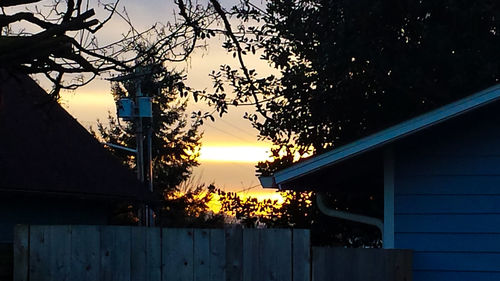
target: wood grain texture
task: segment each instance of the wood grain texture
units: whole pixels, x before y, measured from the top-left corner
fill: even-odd
[[[193,265],[194,261],[193,256],[193,238],[194,234],[192,229],[181,229],[172,228],[168,229],[164,229],[163,233],[162,242],[163,243],[162,247],[163,265],[164,263],[163,272],[163,281],[178,281],[193,280]]]
[[[19,226],[16,231],[16,258],[19,262],[17,268],[19,281],[69,280],[84,281],[97,280],[108,281],[160,281],[189,281],[254,280],[273,281],[308,280],[310,267],[309,232],[305,230],[297,230],[293,237],[291,229],[190,229],[172,228],[168,229],[121,226],[60,226]]]
[[[161,281],[162,273],[161,274],[162,264],[162,260],[161,253],[162,249],[161,244],[161,228],[147,228],[146,236],[146,243],[147,263],[146,267],[147,269],[146,276],[145,280],[154,281]]]
[[[149,281],[147,274],[148,257],[147,248],[147,235],[148,229],[144,227],[132,227],[130,230],[131,245],[130,260],[130,281]]]
[[[50,255],[49,259],[50,261],[49,266],[51,273],[51,280],[69,281],[72,280],[70,275],[71,271],[71,226],[65,225],[59,226],[52,226],[47,229],[49,233],[49,238],[51,242],[49,247]]]
[[[242,256],[243,262],[242,268],[243,272],[243,281],[262,280],[263,276],[261,270],[261,256],[260,249],[261,251],[260,234],[261,230],[255,229],[243,229],[243,242],[242,246],[243,254]]]
[[[225,230],[226,238],[226,281],[239,281],[243,280],[243,272],[242,268],[243,264],[243,232],[241,228],[229,228]]]
[[[404,250],[381,249],[341,248],[313,247],[312,252],[313,259],[312,266],[312,281],[342,280],[357,281],[412,281],[412,251]]]
[[[225,233],[223,229],[210,229],[210,272],[208,280],[211,281],[222,281],[226,280],[226,244]]]
[[[36,280],[41,281],[50,280],[50,271],[48,259],[50,258],[50,241],[49,237],[48,226],[30,226],[30,239],[29,243],[30,247],[29,262],[29,276],[30,280]]]
[[[71,226],[71,263],[70,280],[81,281],[86,281],[99,280],[101,270],[100,259],[100,228],[97,226]]]
[[[206,281],[210,274],[210,233],[208,229],[194,229],[194,237],[193,241],[194,245],[193,260],[194,258],[193,273],[194,274],[193,279],[195,281]]]
[[[131,276],[131,268],[130,264],[131,258],[131,236],[130,227],[110,227],[106,226],[101,228],[101,239],[100,256],[101,266],[100,275],[101,281],[112,280],[129,281]]]
[[[14,259],[14,266],[13,275],[14,281],[28,281],[29,261],[29,243],[30,227],[27,225],[17,225],[14,229],[14,245],[13,249]]]
[[[260,261],[261,280],[272,281],[283,281],[292,280],[292,257],[291,242],[292,244],[291,235],[291,230],[287,229],[268,229],[260,231]]]
[[[293,277],[293,281],[310,281],[311,262],[310,243],[310,231],[306,229],[293,229],[292,236],[293,234],[292,248],[293,246],[293,252],[291,256],[293,260],[292,263]]]

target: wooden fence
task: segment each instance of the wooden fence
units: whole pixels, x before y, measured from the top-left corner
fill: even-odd
[[[337,280],[360,281],[412,281],[412,253],[410,250],[388,249],[343,248],[312,247],[312,252],[312,280]]]
[[[232,229],[169,229],[134,227],[98,226],[17,226],[15,230],[14,255],[14,281],[70,280],[74,281],[85,280],[93,281],[120,280],[168,281],[173,280],[199,281],[204,280],[208,281],[257,280],[306,281],[310,280],[310,243],[309,230],[270,229],[261,230],[236,228]]]
[[[204,280],[211,281],[325,281],[329,280],[350,281],[412,281],[412,253],[408,250],[360,249],[311,247],[309,230],[271,229],[185,229],[103,226],[17,226],[15,230],[14,255],[14,281],[77,280],[95,281],[120,280],[169,281],[173,280],[194,281]]]

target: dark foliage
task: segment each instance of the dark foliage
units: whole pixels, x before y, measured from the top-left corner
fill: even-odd
[[[338,147],[349,142],[500,82],[500,2],[487,0],[471,1],[398,1],[288,0],[268,1],[264,9],[244,0],[233,12],[247,23],[245,33],[233,32],[224,45],[240,62],[240,70],[226,65],[221,66],[220,71],[212,74],[216,87],[212,97],[220,97],[226,83],[230,85],[236,93],[233,99],[226,99],[217,103],[219,112],[225,113],[228,104],[237,105],[254,104],[257,113],[245,115],[260,133],[261,138],[271,141],[275,146],[273,153],[275,161],[258,163],[258,174],[267,175],[292,164],[305,153],[316,154]],[[313,225],[314,233],[324,241],[338,241],[346,246],[358,243],[376,245],[379,234],[366,236],[352,228],[354,224],[338,222],[322,229],[319,216]],[[380,216],[382,198],[375,198],[377,208],[371,208],[367,198],[351,198],[335,193],[342,205],[341,209],[349,209],[359,213]],[[243,57],[251,53],[260,55],[280,74],[261,77],[244,63]],[[332,239],[327,232],[333,233],[338,238]],[[337,203],[331,200],[332,207]]]
[[[256,70],[237,71],[224,64],[216,80],[218,84],[228,82],[236,92],[235,100],[230,102],[236,105],[251,101],[256,104],[257,114],[246,116],[260,132],[261,137],[269,140],[281,148],[290,145],[297,151],[319,153],[449,102],[499,82],[500,76],[500,18],[500,4],[496,1],[407,1],[403,3],[391,1],[337,1],[315,0],[305,1],[280,0],[268,2],[264,11],[246,1],[235,9],[242,19],[259,19],[259,24],[247,27],[247,33],[226,42],[224,46],[236,56],[256,52],[280,72],[279,76],[258,77]]]

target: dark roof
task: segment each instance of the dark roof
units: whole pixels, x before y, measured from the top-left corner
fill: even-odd
[[[146,193],[134,173],[124,166],[101,145],[96,139],[29,77],[25,75],[10,75],[0,70],[0,192],[22,192],[67,195],[75,195],[83,197],[121,198],[142,199]]]

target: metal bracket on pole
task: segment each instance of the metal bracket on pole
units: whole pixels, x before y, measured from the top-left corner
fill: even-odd
[[[130,148],[114,144],[106,142],[101,143],[103,144],[110,147],[118,149],[124,150],[128,152],[135,153],[137,153],[137,150],[135,149]]]

